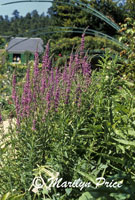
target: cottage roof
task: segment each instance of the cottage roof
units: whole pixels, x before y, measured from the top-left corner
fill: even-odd
[[[12,38],[9,43],[7,48],[5,49],[9,52],[14,53],[24,53],[26,51],[30,51],[31,53],[35,53],[37,51],[40,53],[44,52],[43,51],[43,42],[41,38],[29,38],[19,37],[15,37],[17,38]]]

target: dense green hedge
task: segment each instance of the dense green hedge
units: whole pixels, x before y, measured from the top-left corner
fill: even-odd
[[[56,54],[57,56],[60,52],[63,55],[69,55],[73,47],[73,45],[75,49],[79,47],[80,45],[81,38],[79,37],[75,37],[73,38],[64,38],[60,39],[57,41],[51,40],[51,49],[52,53]],[[90,50],[102,50],[107,47],[117,51],[120,51],[120,47],[115,43],[108,40],[100,37],[86,36],[85,39],[85,49]]]

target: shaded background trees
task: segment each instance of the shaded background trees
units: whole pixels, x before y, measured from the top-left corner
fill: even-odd
[[[80,8],[77,7],[77,2],[74,7],[66,4],[67,3],[71,2],[72,4],[72,1],[66,0],[68,1],[62,0],[64,4],[59,3],[58,4],[59,0],[54,0],[54,1],[51,8],[49,8],[48,13],[51,17],[53,20],[53,25],[61,26],[60,25],[67,27],[67,26],[76,27],[83,27],[83,28],[88,26],[92,29],[98,30],[103,32],[106,33],[113,35],[116,33],[114,29],[112,29],[109,25],[105,24],[102,20],[85,11]],[[118,5],[117,2],[112,1],[114,0],[90,0],[92,1],[84,0],[80,0],[81,2],[91,6],[99,11],[112,20],[117,24],[124,21],[124,11],[121,6]]]
[[[60,0],[54,0],[51,7],[48,10],[48,14],[45,16],[43,12],[40,16],[37,11],[38,10],[34,10],[30,13],[28,12],[25,17],[20,16],[20,14],[17,9],[13,11],[13,16],[14,17],[10,18],[7,16],[0,16],[0,35],[19,34],[21,34],[29,31],[30,30],[37,29],[42,27],[43,28],[49,25],[61,26],[68,27],[66,26],[76,27],[80,27],[84,28],[88,26],[92,29],[98,30],[113,35],[115,34],[115,30],[114,30],[108,25],[98,18],[87,12],[78,7],[77,8],[77,3],[72,3],[72,1],[67,0],[61,0],[61,2],[63,1],[63,4],[57,2]],[[83,3],[90,5],[118,24],[119,22],[123,22],[124,21],[125,13],[125,9],[130,9],[132,10],[131,2],[130,0],[128,4],[122,6],[116,2],[112,0],[90,0],[92,1],[84,0],[79,0]],[[72,6],[65,4],[70,2],[75,5],[73,6]]]
[[[61,3],[57,0],[53,0],[52,6],[48,10],[47,16],[43,13],[39,14],[37,10],[34,10],[30,13],[29,11],[25,16],[21,16],[17,9],[13,11],[13,17],[9,18],[8,16],[0,16],[0,35],[3,36],[3,35],[13,37],[13,36],[30,37],[41,37],[44,41],[45,44],[49,38],[54,39],[52,40],[55,44],[62,42],[64,38],[69,38],[69,40],[76,37],[80,37],[81,34],[73,32],[72,33],[63,33],[57,32],[56,26],[68,27],[73,27],[74,32],[74,28],[84,28],[88,27],[95,30],[100,31],[113,37],[117,37],[117,31],[99,18],[94,16],[90,13],[85,10],[81,9],[84,6],[80,6],[76,0],[76,3],[71,0],[59,0],[63,3]],[[103,0],[80,0],[80,2],[89,5],[97,10],[102,13],[116,24],[123,23],[125,18],[128,14],[132,17],[134,17],[134,9],[135,5],[134,1],[130,0],[125,1]],[[47,36],[46,32],[52,32]],[[98,47],[95,40],[95,47]],[[47,28],[48,26],[52,26],[52,28]],[[67,3],[73,4],[72,6]],[[54,31],[56,31],[55,33],[51,33]],[[98,48],[101,48],[100,44]],[[104,45],[101,46],[104,48]],[[79,7],[76,6],[79,5]]]
[[[11,36],[9,35],[16,36],[14,35],[24,36],[26,35],[32,37],[33,33],[33,32],[26,34],[26,33],[35,29],[41,29],[39,28],[44,27],[50,24],[50,20],[49,16],[45,16],[43,12],[40,16],[37,11],[38,10],[34,10],[30,13],[28,12],[24,17],[19,15],[19,12],[16,10],[14,10],[13,15],[14,16],[10,18],[7,16],[0,16],[0,35],[2,35]],[[39,31],[35,32],[38,33],[38,32]]]

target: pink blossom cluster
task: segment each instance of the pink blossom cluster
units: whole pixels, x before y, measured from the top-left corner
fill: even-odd
[[[69,63],[65,63],[64,67],[59,69],[54,67],[49,56],[49,41],[46,46],[46,50],[43,57],[42,66],[41,70],[39,67],[39,59],[38,52],[35,53],[35,59],[33,72],[30,68],[27,69],[26,78],[25,82],[23,86],[23,91],[21,95],[18,94],[16,87],[16,74],[13,75],[13,83],[12,98],[16,108],[17,124],[20,125],[21,121],[25,118],[32,117],[33,121],[33,125],[32,129],[35,130],[36,124],[36,117],[37,113],[42,113],[44,118],[51,111],[58,112],[60,106],[66,106],[73,102],[74,102],[77,107],[81,107],[81,98],[82,92],[86,90],[90,84],[91,80],[91,67],[87,57],[84,52],[84,33],[82,36],[82,41],[80,51],[74,55],[71,52]]]

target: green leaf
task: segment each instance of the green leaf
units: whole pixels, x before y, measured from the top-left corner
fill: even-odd
[[[91,182],[96,185],[96,177],[95,177],[92,175],[90,175],[84,172],[77,170],[77,172],[86,178]]]
[[[9,192],[4,195],[3,196],[1,199],[2,200],[7,200],[10,195],[10,192]]]
[[[45,188],[43,188],[42,193],[48,195],[48,190]]]
[[[122,130],[118,130],[114,128],[113,127],[114,132],[118,135],[123,138],[125,138],[125,136],[122,132]]]
[[[116,193],[112,193],[109,195],[117,200],[121,199],[119,200],[125,200],[130,198],[130,195],[128,194],[120,194],[122,193],[118,194]]]
[[[126,162],[124,160],[117,157],[106,155],[108,154],[100,153],[96,153],[99,155],[103,157],[105,157],[112,161],[116,163],[123,164]]]
[[[114,140],[122,144],[124,144],[130,146],[134,146],[135,148],[135,140],[133,141],[128,141],[126,140],[113,138]]]
[[[79,200],[93,200],[93,198],[89,192],[84,192],[86,193],[83,193],[81,197],[80,196]]]
[[[9,200],[22,200],[22,196],[23,198],[25,194],[19,194],[21,195],[17,195],[13,197],[10,197]]]
[[[67,195],[69,196],[72,191],[72,188],[66,188],[65,190]]]

